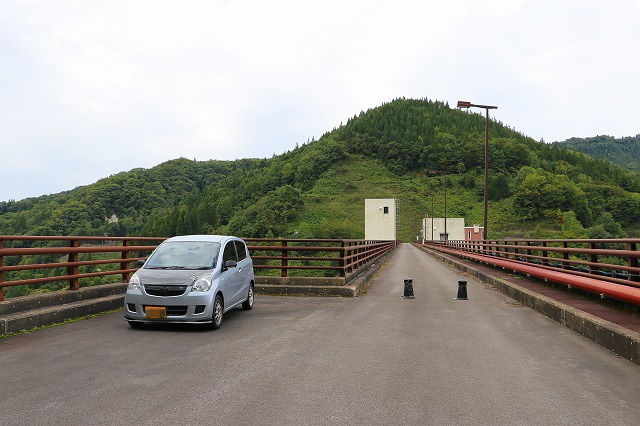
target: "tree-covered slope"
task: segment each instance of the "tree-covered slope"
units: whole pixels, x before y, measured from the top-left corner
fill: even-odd
[[[182,159],[168,161],[150,169],[137,169],[116,174],[100,180],[96,183],[60,193],[17,201],[0,202],[0,234],[57,235],[124,235],[129,231],[138,230],[143,226],[145,217],[152,212],[177,205],[192,197],[196,197],[207,187],[218,183],[232,172],[253,166],[254,160],[245,160],[233,162],[214,161],[198,162]]]
[[[464,217],[468,224],[482,223],[484,148],[484,119],[483,115],[456,110],[443,103],[426,100],[398,99],[353,117],[317,140],[270,159],[250,159],[231,162],[172,160],[150,169],[137,169],[105,178],[93,184],[59,194],[0,204],[0,234],[62,235],[67,234],[147,235],[164,236],[193,233],[229,233],[247,237],[280,236],[362,238],[364,231],[364,198],[394,198],[398,199],[398,236],[404,240],[414,240],[420,229],[420,219],[426,215],[444,216],[443,172],[447,172],[447,216]],[[532,235],[552,237],[620,236],[637,234],[636,224],[640,218],[640,175],[598,159],[554,145],[534,141],[500,123],[492,123],[490,146],[490,238]]]
[[[616,139],[610,136],[599,136],[588,138],[572,138],[562,142],[554,142],[559,146],[572,150],[582,152],[590,156],[603,159],[609,161],[622,167],[633,171],[640,172],[640,135]]]

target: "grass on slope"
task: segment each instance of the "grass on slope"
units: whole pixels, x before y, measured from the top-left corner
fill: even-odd
[[[329,238],[364,238],[364,200],[368,198],[397,198],[398,238],[404,241],[413,241],[420,232],[422,218],[426,216],[444,217],[444,189],[442,176],[424,175],[413,175],[397,176],[377,161],[363,158],[354,158],[347,164],[337,164],[325,172],[312,189],[303,195],[305,207],[301,214],[298,230],[299,235],[304,237]],[[483,220],[482,192],[472,189],[465,188],[460,184],[458,176],[450,175],[447,178],[447,217],[464,217],[467,225],[482,224]],[[490,217],[491,221],[513,221],[505,202],[494,202]]]

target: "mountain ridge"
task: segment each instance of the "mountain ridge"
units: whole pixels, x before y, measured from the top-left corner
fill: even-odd
[[[443,176],[429,171],[447,171],[448,217],[465,217],[468,223],[482,223],[484,152],[484,117],[480,114],[457,110],[440,101],[400,98],[353,116],[344,124],[314,140],[272,158],[198,162],[183,158],[167,161],[149,169],[135,169],[104,178],[92,184],[55,194],[12,202],[0,202],[0,235],[144,235],[165,236],[193,233],[230,233],[245,237],[294,236],[313,238],[362,238],[364,231],[364,199],[396,196],[399,203],[399,238],[406,241],[415,239],[424,215],[443,216]],[[499,122],[492,121],[490,132],[490,237],[632,236],[638,234],[637,223],[640,218],[640,178],[638,174],[562,146],[535,141]]]
[[[640,133],[639,135],[620,138],[615,138],[607,135],[603,135],[587,138],[571,138],[561,142],[554,142],[554,144],[572,150],[581,152],[594,157],[603,159],[618,165],[629,170],[640,172]]]

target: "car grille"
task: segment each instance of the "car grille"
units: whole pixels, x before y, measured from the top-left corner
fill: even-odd
[[[185,285],[145,285],[145,292],[150,295],[157,296],[179,296],[185,293],[187,286]]]
[[[182,316],[186,315],[188,307],[186,306],[166,306],[167,316]],[[142,309],[146,311],[146,305],[142,307],[144,308]]]

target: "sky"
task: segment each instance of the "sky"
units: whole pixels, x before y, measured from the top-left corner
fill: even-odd
[[[640,134],[640,114],[634,102],[640,99],[640,2],[635,0],[330,0],[314,1],[294,0],[0,0],[0,201],[16,200],[66,191],[133,168],[150,168],[165,161],[183,157],[200,161],[266,158],[286,152],[339,126],[355,115],[400,97],[444,101],[454,108],[458,100],[497,106],[490,117],[534,139],[549,142],[608,134],[618,138]]]

